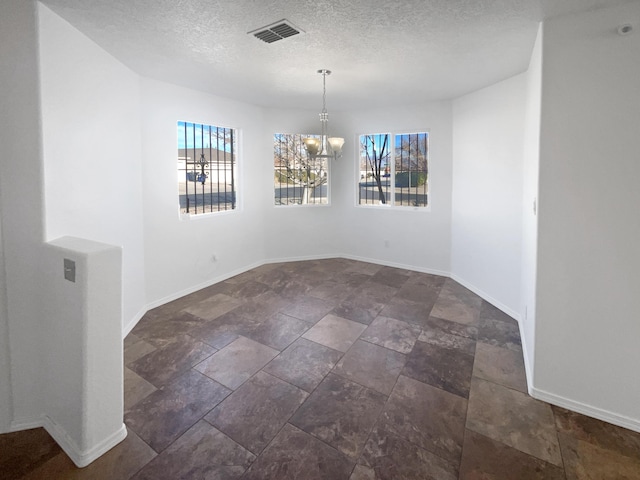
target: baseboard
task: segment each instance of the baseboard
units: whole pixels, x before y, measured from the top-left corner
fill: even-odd
[[[35,418],[19,420],[11,422],[8,432],[14,432],[26,430],[43,427],[43,418],[39,416]]]
[[[148,310],[148,306],[145,306],[132,318],[129,321],[123,328],[123,338],[125,338],[142,318]]]
[[[359,261],[392,267],[401,269],[408,270],[435,275],[449,277],[451,276],[450,272],[441,270],[424,268],[413,265],[410,265],[370,258],[346,254],[342,254],[344,255],[339,255],[339,257],[357,261]]]
[[[527,388],[529,395],[533,397],[532,393],[533,389],[533,380],[534,376],[533,365],[531,365],[529,361],[528,348],[529,350],[527,339],[524,334],[524,325],[522,321],[518,321],[519,330],[521,342],[523,353],[523,359],[524,363]]]
[[[451,278],[462,285],[494,306],[519,322],[520,322],[520,314],[496,299],[492,297],[482,290],[458,276],[454,274],[450,274],[450,278]]]
[[[74,463],[77,467],[82,468],[87,466],[126,438],[127,432],[124,424],[115,432],[94,446],[89,449],[84,451],[80,450],[75,443],[59,425],[52,421],[48,416],[43,417],[43,426]]]
[[[636,432],[640,432],[640,420],[631,418],[569,399],[563,397],[543,390],[533,387],[529,389],[532,397],[563,408],[628,429]]]
[[[218,276],[196,285],[185,289],[149,303],[133,318],[123,327],[123,338],[125,338],[133,329],[136,325],[149,310],[156,308],[172,301],[223,281],[269,262],[256,262],[247,266],[227,273],[223,275]]]
[[[44,428],[55,441],[69,457],[77,467],[82,468],[87,466],[126,438],[127,434],[126,425],[122,424],[121,428],[88,450],[82,451],[63,429],[49,417],[45,415],[36,418],[28,419],[12,422],[9,432],[13,432],[27,430],[37,428]]]

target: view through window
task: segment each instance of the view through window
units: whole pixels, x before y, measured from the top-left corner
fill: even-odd
[[[309,158],[304,148],[303,139],[312,135],[275,133],[274,138],[274,188],[276,205],[317,205],[328,204],[329,199],[328,194],[329,181],[328,170],[328,159],[324,158],[314,159]]]
[[[180,121],[177,123],[178,145],[178,160],[177,164],[180,213],[193,215],[231,210],[236,209],[237,167],[237,137],[235,129]]]
[[[429,133],[424,131],[418,133],[396,134],[384,133],[360,135],[359,140],[359,162],[358,205],[383,205],[407,207],[426,207],[428,203],[428,177]]]

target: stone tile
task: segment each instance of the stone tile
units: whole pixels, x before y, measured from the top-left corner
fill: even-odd
[[[266,366],[263,370],[309,392],[313,391],[322,380],[331,370],[342,356],[342,352],[340,352],[303,338],[299,338]]]
[[[229,388],[234,389],[238,387],[273,359],[280,352],[276,350],[244,337],[239,337],[238,339],[197,365],[195,369]]]
[[[156,347],[135,335],[130,333],[124,340],[124,364],[126,365],[142,357],[156,349]]]
[[[523,393],[474,377],[470,393],[467,420],[467,428],[533,456],[555,465],[562,466],[562,464],[553,415],[550,405],[534,399]]]
[[[237,285],[232,294],[233,297],[240,299],[248,299],[256,297],[265,293],[270,290],[269,286],[261,282],[256,281],[252,279],[250,279]]]
[[[288,284],[291,280],[293,272],[287,270],[287,266],[281,263],[279,264],[271,264],[271,268],[255,273],[253,278],[260,282],[273,287],[277,287],[279,285]]]
[[[205,416],[206,420],[241,445],[255,454],[259,454],[278,432],[308,396],[306,392],[292,385],[264,372],[258,372],[221,403]]]
[[[174,338],[174,340],[131,363],[128,367],[133,371],[158,388],[217,351],[210,346],[194,339],[187,335],[182,335]]]
[[[353,260],[352,260],[346,265],[345,271],[358,273],[365,274],[370,276],[373,275],[383,268],[382,265]]]
[[[141,326],[140,322],[132,331],[136,336],[157,347],[161,347],[174,341],[178,337],[189,333],[208,322],[201,318],[185,312],[181,312],[168,318],[156,318],[145,316],[147,319]]]
[[[352,345],[335,367],[332,372],[348,379],[386,395],[390,394],[405,364],[406,358],[404,354],[373,344],[359,340]]]
[[[309,328],[310,324],[306,322],[281,313],[277,313],[269,318],[252,330],[246,333],[245,336],[253,340],[278,350],[283,350],[293,342]]]
[[[376,480],[376,473],[373,468],[358,464],[355,467],[349,479],[350,480]]]
[[[240,286],[240,284],[236,284],[228,280],[224,280],[226,281],[219,282],[204,288],[194,294],[190,295],[193,296],[193,300],[202,300],[213,296],[217,294],[223,294],[233,296],[234,294]],[[187,305],[184,306],[187,307],[196,302],[192,301]]]
[[[419,326],[391,318],[382,316],[378,316],[369,326],[360,337],[362,340],[391,349],[404,354],[409,353],[412,349],[421,331]]]
[[[401,288],[407,281],[411,272],[405,270],[384,266],[371,277],[371,281],[396,288]]]
[[[124,440],[86,467],[79,469],[67,455],[62,452],[49,460],[27,475],[20,480],[43,480],[48,479],[83,480],[101,480],[124,479],[130,478],[157,455],[154,450],[138,437],[133,431],[129,430],[127,436]]]
[[[330,373],[292,417],[290,423],[315,436],[350,457],[355,459],[360,455],[370,432],[385,403],[386,396],[336,375]]]
[[[185,308],[184,311],[203,319],[212,320],[234,309],[242,304],[242,301],[225,294],[216,294],[211,297],[204,299]]]
[[[431,330],[476,340],[478,335],[478,329],[477,325],[467,325],[452,321],[438,318],[433,316],[430,316],[423,327],[423,330]]]
[[[381,315],[389,317],[409,323],[421,326],[423,326],[429,316],[431,309],[431,305],[411,301],[395,297],[381,310]]]
[[[360,299],[361,303],[359,304],[362,306],[374,301],[380,302],[384,304],[388,303],[397,293],[399,289],[399,287],[387,285],[370,280],[354,290],[348,298],[354,301]]]
[[[491,345],[507,348],[518,352],[522,351],[521,341],[518,324],[514,321],[508,322],[490,319],[481,319],[479,323],[478,334],[478,340]]]
[[[457,283],[447,278],[431,311],[431,315],[439,318],[456,322],[467,325],[473,325],[477,324],[479,317],[482,299]]]
[[[255,280],[266,273],[273,268],[274,265],[268,265],[268,266],[272,268],[267,269],[258,271],[258,268],[262,269],[267,266],[267,265],[263,265],[263,266],[250,270],[241,273],[225,280],[225,284],[226,283],[233,285],[240,285],[250,280]]]
[[[227,480],[239,478],[255,459],[255,455],[246,450],[203,420],[196,424],[133,477],[133,480],[155,480],[163,478],[172,479],[208,479]]]
[[[308,295],[304,295],[283,307],[280,311],[282,313],[313,324],[321,319],[335,307],[335,303],[333,301],[325,300]]]
[[[334,309],[332,313],[340,317],[368,325],[375,319],[385,306],[393,297],[399,289],[371,281],[367,281],[355,290]]]
[[[328,314],[302,336],[307,339],[345,353],[366,328],[365,325],[336,316],[332,314]]]
[[[234,286],[225,281],[214,284],[192,293],[184,296],[153,309],[147,312],[157,318],[167,318],[172,317],[187,308],[201,301],[211,297],[217,294],[223,294],[230,295],[233,291]]]
[[[124,371],[124,409],[127,410],[146,397],[155,391],[156,391],[156,387],[125,366]]]
[[[562,432],[579,440],[585,441],[606,449],[614,450],[623,455],[640,459],[640,433],[629,430],[612,424],[555,406],[552,406],[556,425],[558,432]]]
[[[287,281],[279,285],[269,285],[272,290],[283,298],[291,301],[295,300],[301,296],[307,295],[309,291],[321,283],[320,279],[314,277],[310,278],[308,275],[304,275],[293,273]]]
[[[42,428],[37,428],[0,435],[0,472],[8,479],[16,479],[20,478],[27,473],[36,469],[58,455],[63,454],[61,449],[47,432]]]
[[[517,322],[513,318],[488,302],[484,300],[482,302],[479,318],[482,320],[492,320],[501,321],[509,323]]]
[[[353,462],[348,460],[336,450],[310,435],[292,426],[287,424],[249,469],[243,477],[244,480],[347,480],[354,466]]]
[[[432,308],[439,296],[440,288],[432,289],[426,286],[417,284],[411,284],[407,282],[399,289],[395,297],[415,302],[424,304]]]
[[[435,290],[439,292],[444,284],[447,277],[414,271],[412,271],[406,284],[407,285],[420,285],[428,287],[431,290]]]
[[[435,387],[423,383],[404,376],[400,376],[378,422],[378,427],[398,436],[444,459],[453,465],[458,465],[462,451],[467,400]]]
[[[235,311],[231,311],[224,314],[196,329],[190,335],[217,349],[222,349],[242,335],[246,335],[259,326],[265,319],[261,318],[252,318],[241,315]]]
[[[230,394],[230,390],[198,372],[191,369],[161,389],[154,392],[125,412],[124,420],[127,426],[135,432],[156,451],[160,452],[186,431],[209,411]]]
[[[315,287],[308,292],[309,295],[322,299],[333,301],[337,304],[345,299],[350,295],[353,290],[353,287],[349,287],[337,282],[331,281],[326,281]]]
[[[560,432],[559,437],[567,480],[640,480],[640,460],[637,456],[631,457],[623,455],[617,451],[604,448],[591,443],[580,440]]]
[[[474,355],[476,348],[476,342],[471,339],[443,332],[439,330],[424,328],[422,331],[418,339],[419,341],[446,348],[459,350],[469,355]]]
[[[466,430],[460,472],[459,480],[496,479],[541,480],[565,480],[563,469],[539,459],[472,431]]]
[[[277,312],[283,307],[289,303],[289,301],[272,291],[268,291],[268,292],[252,298],[245,302],[234,310],[238,314],[246,317],[255,319],[261,322]]]
[[[486,344],[482,342],[478,342],[476,346],[475,360],[474,364],[473,375],[480,378],[511,388],[527,393],[527,386],[524,362],[522,352],[518,352],[511,350]]]
[[[363,470],[364,478],[401,480],[413,480],[417,479],[430,480],[458,480],[457,465],[452,464],[434,454],[423,449],[399,437],[376,427],[372,433],[358,462],[364,464],[372,470]]]
[[[380,311],[384,308],[385,304],[373,301],[365,305],[360,305],[363,303],[361,299],[357,301],[350,300],[351,296],[330,312],[337,316],[351,320],[362,324],[369,325],[378,315]]]
[[[428,343],[417,341],[412,351],[408,356],[403,375],[445,390],[464,398],[468,398],[474,360],[473,356],[455,348],[446,348]]]
[[[360,286],[364,283],[371,279],[371,275],[364,273],[356,272],[345,269],[336,273],[332,275],[331,280],[336,282],[347,286],[352,288]]]

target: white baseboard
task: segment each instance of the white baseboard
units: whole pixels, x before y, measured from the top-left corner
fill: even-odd
[[[115,432],[88,450],[82,451],[66,432],[65,430],[56,423],[49,417],[45,415],[35,418],[16,421],[11,424],[9,432],[13,432],[27,430],[37,428],[44,428],[74,463],[77,467],[82,468],[88,465],[125,439],[127,435],[127,431],[124,424]]]
[[[563,408],[625,428],[636,432],[640,432],[640,420],[631,418],[576,401],[539,389],[532,387],[529,392],[532,397]]]
[[[43,421],[42,417],[38,416],[37,418],[17,420],[12,422],[7,433],[32,429],[39,428],[43,426]]]
[[[49,417],[45,416],[42,425],[64,451],[74,463],[77,467],[82,468],[87,466],[102,455],[125,439],[127,435],[127,431],[124,422],[118,430],[87,450],[82,451],[76,444],[59,425],[52,421]]]
[[[370,263],[386,266],[407,270],[447,277],[451,276],[450,272],[440,270],[418,267],[414,265],[410,265],[370,258],[346,254],[338,255],[343,258]]]
[[[450,274],[450,278],[451,278],[465,287],[511,317],[520,322],[520,314],[496,299],[492,297],[482,290],[458,276],[454,274]]]

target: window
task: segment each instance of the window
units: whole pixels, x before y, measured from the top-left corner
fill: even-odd
[[[193,215],[231,210],[236,209],[237,153],[236,139],[237,135],[235,129],[179,121],[177,125],[178,141],[178,159],[177,163],[180,213]]]
[[[274,137],[274,181],[275,205],[317,205],[328,204],[328,158],[311,159],[307,156],[303,143],[303,139],[312,135],[276,133]]]
[[[358,205],[384,205],[404,207],[426,207],[428,203],[428,168],[429,136],[428,132],[402,134],[369,134],[360,136]]]

